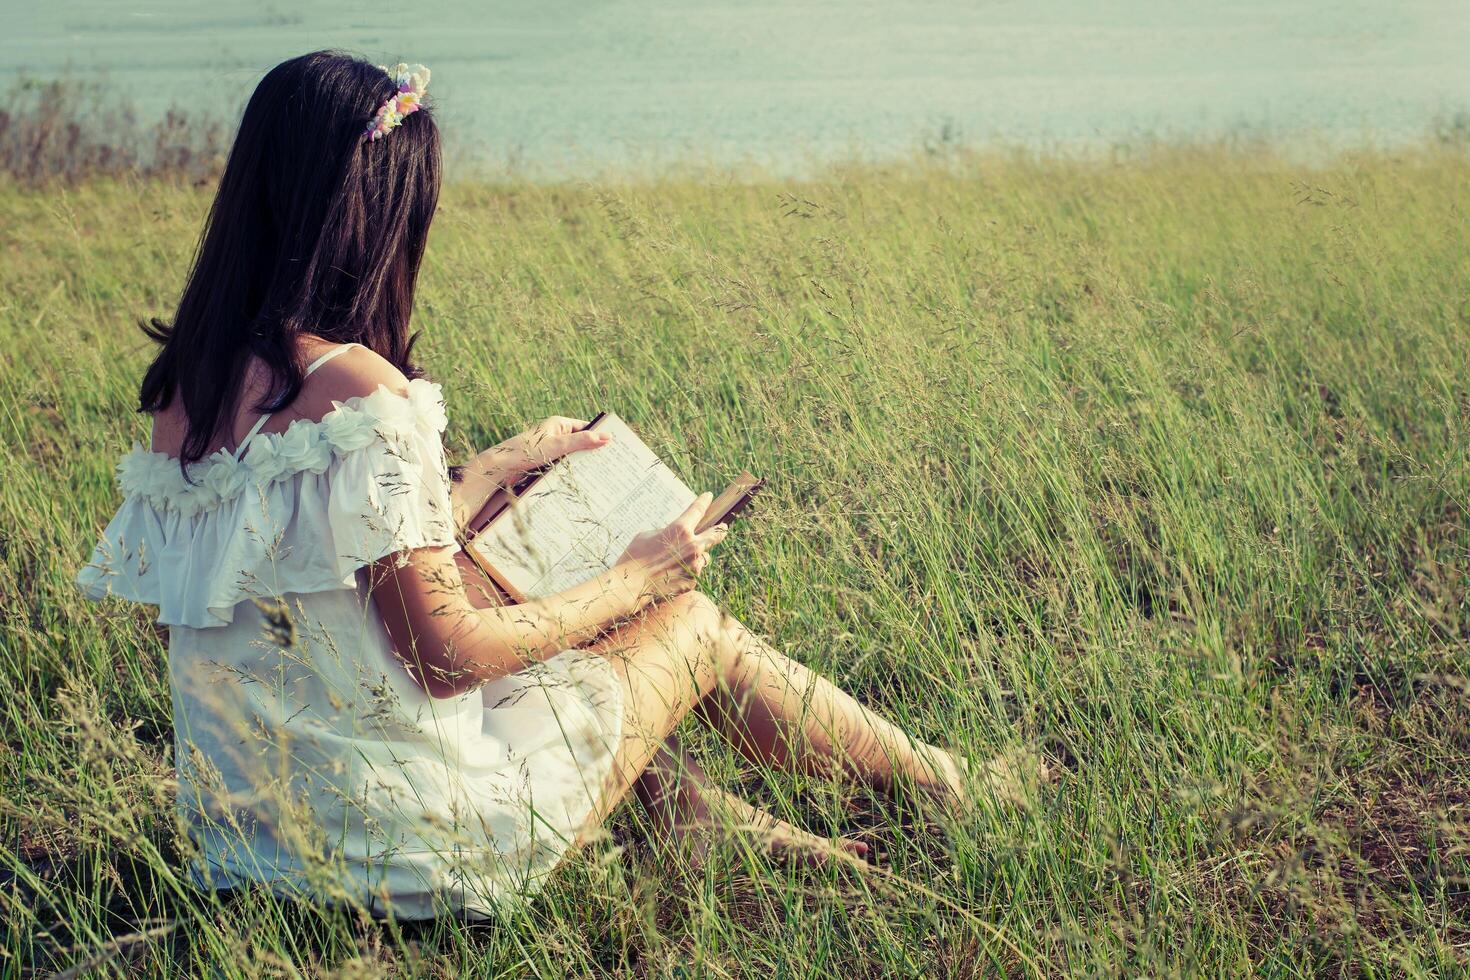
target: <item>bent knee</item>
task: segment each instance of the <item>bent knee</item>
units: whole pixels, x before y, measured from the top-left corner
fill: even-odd
[[[698,591],[692,591],[667,600],[668,612],[682,625],[695,631],[706,640],[723,644],[737,637],[742,628],[738,621],[726,613],[706,594]]]
[[[717,604],[706,594],[695,589],[672,597],[664,601],[664,608],[682,615],[689,615],[696,616],[707,615],[711,611],[718,611]]]

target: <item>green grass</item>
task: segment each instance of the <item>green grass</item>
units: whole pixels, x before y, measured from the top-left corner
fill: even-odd
[[[891,856],[885,873],[789,872],[735,847],[699,875],[650,862],[620,813],[613,836],[567,867],[538,901],[492,926],[382,926],[253,894],[220,901],[187,888],[170,811],[170,708],[161,641],[145,610],[83,602],[69,583],[117,502],[111,468],[146,422],[131,409],[149,349],[134,320],[171,311],[208,199],[208,189],[101,181],[69,191],[0,191],[5,286],[0,304],[0,691],[5,973],[62,968],[102,955],[102,972],[702,976],[1431,975],[1470,971],[1470,158],[1451,149],[1347,157],[1310,169],[1261,153],[1202,149],[1149,153],[1126,165],[977,157],[948,165],[846,170],[800,185],[683,180],[591,186],[479,185],[450,188],[431,239],[417,314],[423,361],[449,395],[452,450],[462,456],[545,414],[617,410],[668,451],[691,482],[713,487],[743,466],[769,478],[759,509],[727,545],[707,587],[733,613],[925,738],[981,755],[1028,746],[1047,753],[1062,773],[1030,812],[984,809],[944,836],[850,788],[751,771],[691,729],[712,770],[792,820],[871,834]]]

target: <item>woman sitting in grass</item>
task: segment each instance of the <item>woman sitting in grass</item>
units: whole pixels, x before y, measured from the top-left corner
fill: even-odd
[[[152,416],[151,445],[125,455],[118,472],[124,502],[79,580],[86,592],[156,604],[168,635],[181,806],[201,883],[224,889],[263,881],[282,893],[343,901],[404,917],[489,910],[504,897],[526,895],[633,790],[661,829],[673,835],[720,819],[762,830],[791,854],[866,854],[857,840],[821,841],[704,782],[672,733],[691,710],[750,758],[804,772],[846,774],[880,787],[913,786],[956,808],[967,798],[965,771],[954,756],[912,739],[753,634],[694,589],[726,527],[694,533],[710,495],[665,529],[636,537],[614,568],[559,595],[507,607],[488,600],[456,546],[457,532],[494,492],[543,462],[602,444],[575,419],[552,418],[477,456],[451,481],[440,437],[447,421],[439,389],[415,368],[410,323],[415,284],[440,186],[440,137],[422,98],[430,75],[423,67],[384,69],[322,51],[285,62],[265,76],[249,101],[173,323],[149,329],[161,347],[141,384],[140,409]]]

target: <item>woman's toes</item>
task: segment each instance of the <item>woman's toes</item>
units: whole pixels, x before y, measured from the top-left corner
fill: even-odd
[[[865,864],[870,853],[870,846],[865,842],[854,838],[841,836],[830,838],[822,837],[781,822],[779,826],[764,828],[762,832],[766,835],[766,851],[779,860],[809,867],[823,867],[835,859],[848,864],[854,863]]]

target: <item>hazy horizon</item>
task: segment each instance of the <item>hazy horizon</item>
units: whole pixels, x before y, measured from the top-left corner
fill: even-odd
[[[726,166],[751,161],[782,171],[813,160],[892,155],[928,143],[1009,144],[1055,149],[1106,146],[1153,138],[1192,139],[1242,136],[1343,146],[1398,143],[1470,118],[1470,5],[1442,0],[1411,0],[1388,12],[1371,3],[1091,3],[1075,0],[1045,4],[875,0],[773,4],[546,2],[531,10],[503,3],[425,0],[409,7],[316,0],[210,9],[176,0],[125,3],[87,1],[14,8],[0,51],[21,77],[103,78],[150,119],[172,104],[232,121],[261,73],[285,57],[319,47],[341,47],[381,61],[421,61],[435,71],[431,89],[451,146],[485,162],[555,173],[685,160]]]

